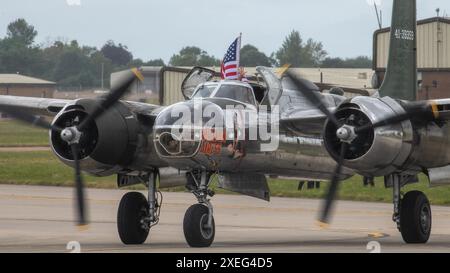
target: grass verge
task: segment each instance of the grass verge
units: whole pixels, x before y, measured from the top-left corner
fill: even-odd
[[[73,186],[73,170],[58,161],[54,155],[49,151],[34,151],[32,152],[0,152],[0,183],[7,184],[34,185],[63,186]],[[376,186],[366,188],[362,186],[362,179],[358,175],[341,184],[339,193],[340,199],[349,200],[381,202],[391,202],[392,198],[392,189],[385,189],[381,178],[376,179]],[[322,198],[326,189],[327,183],[322,183],[321,189],[297,191],[298,182],[274,179],[269,182],[272,196],[283,197],[308,198]],[[425,192],[428,196],[433,204],[438,205],[450,205],[450,187],[445,187],[429,188],[425,177],[421,176],[420,183],[407,186],[402,190],[405,192],[412,190],[420,190]],[[101,178],[85,175],[86,183],[88,187],[97,188],[116,188],[116,180],[114,176]],[[218,193],[227,193],[213,185],[212,188],[217,190]],[[176,188],[169,191],[183,191],[183,188]],[[138,186],[133,189],[143,189],[143,186]]]
[[[0,147],[24,147],[49,146],[49,140],[48,131],[38,128],[23,124],[19,122],[10,120],[0,120]]]

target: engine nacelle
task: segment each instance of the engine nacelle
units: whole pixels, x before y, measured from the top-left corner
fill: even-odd
[[[348,144],[348,150],[345,156],[344,165],[363,175],[370,176],[383,176],[403,169],[408,163],[413,152],[415,143],[415,138],[411,121],[408,120],[401,123],[386,126],[368,130],[360,133]],[[386,118],[391,116],[405,113],[404,108],[396,101],[390,98],[385,98],[381,99],[368,97],[357,97],[343,104],[337,109],[336,114],[337,119],[353,127],[358,127],[369,123],[373,124]],[[324,140],[326,148],[332,157],[337,160],[340,156],[342,142],[337,136],[337,128],[332,122],[326,122],[324,133]]]
[[[130,164],[135,155],[138,139],[138,122],[136,118],[130,110],[125,104],[118,102],[91,124],[87,128],[82,134],[79,145],[81,154],[80,157],[80,163],[81,169],[93,175],[104,176],[114,174]],[[54,119],[53,124],[61,128],[65,128],[78,125],[97,105],[97,100],[81,99],[72,104],[65,107]],[[51,145],[54,152],[61,161],[69,166],[74,167],[73,157],[70,146],[63,140],[58,132],[52,131],[50,134]]]

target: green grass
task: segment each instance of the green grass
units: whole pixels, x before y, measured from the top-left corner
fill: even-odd
[[[340,199],[345,200],[380,202],[392,202],[392,189],[385,189],[383,178],[376,178],[375,187],[363,187],[362,178],[359,176],[354,176],[340,185],[339,194]],[[313,198],[322,198],[325,192],[327,184],[322,182],[321,189],[297,191],[298,183],[294,181],[285,181],[275,180],[270,182],[270,187],[272,191],[272,196],[292,197]],[[420,183],[412,184],[401,189],[405,193],[412,190],[419,190],[425,192],[433,204],[438,205],[450,205],[450,187],[440,187],[430,188],[426,176],[420,176]]]
[[[0,183],[7,184],[73,186],[73,170],[63,164],[49,151],[36,151],[34,152],[0,152]],[[22,124],[18,122],[7,120],[0,120],[0,147],[21,147],[48,146],[48,131]],[[392,202],[392,190],[384,188],[382,179],[377,179],[375,188],[363,188],[361,177],[356,176],[342,183],[339,194],[341,199],[380,202]],[[269,181],[272,196],[308,198],[321,198],[326,188],[326,183],[322,183],[322,188],[318,190],[309,190],[297,191],[298,182],[294,181],[276,180]],[[425,177],[421,176],[421,183],[407,186],[403,191],[416,190],[424,191],[429,197],[433,204],[450,205],[450,187],[429,188]],[[101,178],[85,175],[87,186],[97,188],[116,188],[116,180],[114,176]],[[214,185],[211,187],[219,193],[227,193]],[[182,191],[184,188],[174,188],[169,191]],[[141,185],[134,189],[144,189]]]
[[[9,184],[41,185],[62,186],[73,186],[73,170],[63,164],[49,151],[36,151],[34,152],[0,152],[0,183]],[[392,190],[384,188],[382,179],[377,179],[375,188],[363,188],[361,177],[356,176],[342,183],[339,194],[341,199],[352,200],[382,202],[391,202],[392,198]],[[298,183],[294,181],[276,180],[271,180],[269,184],[273,196],[311,198],[322,198],[327,184],[322,182],[322,188],[317,190],[309,190],[297,191]],[[429,188],[425,177],[422,175],[420,183],[407,186],[403,191],[418,190],[424,191],[428,196],[433,204],[440,205],[450,205],[450,187]],[[115,176],[101,178],[85,175],[87,186],[97,188],[116,188],[116,180]],[[218,193],[227,193],[226,191],[218,190],[214,184],[212,189],[216,189]],[[176,188],[169,191],[183,191],[183,188]],[[133,189],[143,189],[143,186],[138,186]]]
[[[63,164],[49,151],[35,151],[33,152],[0,152],[0,183],[9,184],[41,185],[64,186],[69,186],[73,185],[73,169]],[[85,175],[87,185],[91,187],[110,188],[115,187],[115,181],[114,177],[104,178],[93,177]]]
[[[25,125],[21,123],[15,121],[7,120],[0,120],[0,147],[22,147],[45,146],[49,146],[49,140],[48,131],[38,128],[31,126]]]

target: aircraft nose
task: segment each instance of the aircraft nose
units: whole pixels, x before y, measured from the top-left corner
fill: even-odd
[[[217,126],[223,127],[223,110],[217,105],[211,102],[200,100],[179,103],[168,107],[159,114],[155,122],[154,129],[154,141],[156,150],[161,157],[192,157],[196,155],[200,147],[203,140],[204,129],[208,127]]]

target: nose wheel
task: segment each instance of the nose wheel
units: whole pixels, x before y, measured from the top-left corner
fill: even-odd
[[[209,213],[209,208],[201,203],[193,205],[186,211],[183,223],[183,226],[185,238],[190,247],[195,247],[200,248],[205,247],[209,247],[213,243],[215,235],[215,224],[213,215],[211,218],[211,223],[208,223]]]
[[[208,197],[212,197],[215,193],[213,191],[208,189],[209,184],[212,174],[204,171],[195,173],[193,172],[187,174],[187,183],[186,187],[195,195],[198,201],[198,204],[193,205],[186,211],[183,223],[183,228],[186,241],[189,246],[199,248],[209,247],[213,243],[215,235],[215,223],[213,215],[213,208]]]

